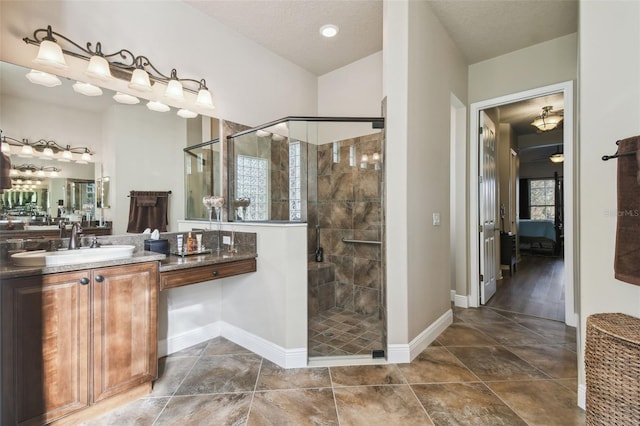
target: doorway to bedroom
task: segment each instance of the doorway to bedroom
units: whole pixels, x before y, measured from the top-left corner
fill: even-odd
[[[567,270],[565,244],[567,226],[572,235],[572,214],[567,217],[565,182],[567,158],[572,155],[572,97],[566,93],[572,89],[571,82],[489,101],[483,106],[477,106],[472,112],[482,122],[481,114],[495,124],[495,179],[481,178],[478,183],[479,241],[478,265],[480,280],[472,296],[479,304],[493,309],[561,321],[574,326],[572,274]],[[482,234],[487,228],[481,212],[488,207],[496,210],[493,235]],[[490,270],[489,266],[494,266],[496,282],[494,294],[482,294],[486,289],[483,270]],[[480,145],[482,134],[478,138],[478,170],[486,169],[486,154]],[[492,246],[485,242],[493,238],[494,253],[482,253]],[[483,199],[493,193],[495,204],[488,203]],[[496,264],[486,265],[492,254]],[[572,263],[573,250],[571,246],[569,263]],[[569,148],[566,142],[569,134]]]

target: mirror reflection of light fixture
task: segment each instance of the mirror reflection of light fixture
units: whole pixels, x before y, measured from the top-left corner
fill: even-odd
[[[193,118],[197,117],[198,114],[192,111],[183,108],[177,111],[177,115],[183,118]]]
[[[555,129],[560,123],[564,118],[559,114],[552,112],[552,106],[546,106],[542,108],[542,112],[531,124],[539,130],[543,132]]]
[[[146,104],[148,109],[153,111],[160,112],[168,112],[170,109],[170,107],[160,102],[156,101],[150,101]]]
[[[78,93],[82,94],[86,96],[99,96],[103,94],[102,90],[97,86],[87,83],[78,81],[72,85],[73,90]]]
[[[120,103],[129,105],[138,104],[140,101],[137,97],[127,94],[121,92],[117,92],[114,96],[113,94],[113,99]]]
[[[11,147],[15,147],[19,151],[15,152],[21,157],[42,157],[48,159],[57,159],[58,161],[67,162],[73,160],[73,153],[81,156],[80,160],[86,162],[93,161],[92,156],[93,153],[86,147],[72,147],[68,145],[65,147],[52,140],[41,139],[35,142],[31,142],[25,138],[19,140],[6,136],[2,136],[2,152],[10,156],[13,152]]]
[[[563,163],[564,161],[564,156],[562,152],[560,152],[560,148],[558,146],[557,152],[553,154],[549,157],[549,160],[553,163]]]
[[[271,133],[267,131],[260,129],[256,131],[256,136],[261,137],[267,137],[271,136]]]
[[[56,76],[48,73],[32,69],[29,73],[26,74],[26,78],[32,83],[41,85],[47,87],[53,87],[58,86],[62,84],[61,80]]]
[[[23,37],[24,43],[40,46],[36,62],[46,66],[58,68],[66,67],[65,54],[88,61],[88,65],[85,72],[89,77],[103,81],[115,78],[128,81],[128,88],[134,90],[142,92],[152,92],[152,82],[159,82],[166,86],[165,97],[179,103],[188,102],[199,108],[214,109],[211,95],[204,79],[178,78],[176,68],[172,69],[169,76],[162,73],[156,68],[146,56],[134,54],[125,48],[114,53],[104,54],[100,42],[96,43],[94,49],[91,43],[78,43],[59,33],[53,31],[51,26],[34,30],[33,38]],[[51,86],[62,84],[57,77],[34,69],[27,77],[31,82]],[[179,104],[174,106],[197,112],[197,108],[192,108],[188,105]],[[186,100],[184,91],[189,92],[195,95],[195,100]],[[122,103],[135,103],[130,99],[124,101],[116,100]],[[159,107],[163,111],[168,111],[166,107]]]

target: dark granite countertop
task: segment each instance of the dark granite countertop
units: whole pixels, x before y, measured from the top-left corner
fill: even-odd
[[[0,279],[23,277],[37,275],[49,274],[90,269],[102,267],[115,266],[163,260],[166,256],[163,254],[146,251],[135,252],[131,258],[111,260],[107,261],[83,263],[83,264],[64,265],[49,267],[22,267],[16,266],[9,260],[0,260]]]
[[[170,255],[161,261],[160,268],[160,272],[164,272],[203,266],[227,263],[246,259],[257,258],[257,252],[249,250],[239,250],[235,253],[230,253],[226,251],[215,252],[215,250],[211,253],[186,256]]]

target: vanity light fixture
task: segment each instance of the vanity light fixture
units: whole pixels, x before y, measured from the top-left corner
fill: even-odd
[[[138,104],[140,101],[137,97],[127,94],[121,92],[117,92],[113,97],[114,100],[120,103],[125,104],[131,105]]]
[[[47,87],[54,87],[58,86],[62,84],[61,80],[56,76],[48,73],[32,69],[29,73],[26,74],[26,78],[32,83],[41,85]]]
[[[26,138],[19,140],[6,136],[2,136],[2,152],[11,156],[11,146],[18,148],[18,156],[35,157],[41,156],[50,159],[58,159],[58,161],[67,162],[73,160],[73,153],[81,156],[81,161],[87,162],[92,161],[92,152],[86,147],[72,147],[68,145],[64,147],[52,140],[41,139],[35,142],[31,142]]]
[[[170,109],[170,107],[160,102],[156,101],[150,101],[146,104],[148,109],[153,111],[160,112],[168,112]]]
[[[320,33],[323,37],[330,38],[334,37],[338,34],[339,30],[338,26],[331,24],[325,24],[327,25],[323,25],[320,29]]]
[[[34,62],[47,66],[55,68],[64,69],[68,67],[64,58],[63,52],[60,46],[56,43],[56,39],[53,36],[53,32],[50,25],[47,27],[46,34],[41,41],[37,56],[34,60]]]
[[[172,69],[171,72],[170,79],[167,85],[165,93],[165,97],[171,99],[175,101],[182,102],[184,101],[184,96],[182,82],[181,84],[177,77],[177,73],[176,69]]]
[[[130,88],[142,92],[148,92],[152,91],[149,75],[144,69],[138,68],[133,70],[129,85],[127,86]]]
[[[128,87],[133,90],[148,93],[152,91],[151,82],[161,83],[167,86],[165,90],[165,97],[179,104],[182,108],[192,111],[195,109],[181,103],[186,102],[185,91],[196,95],[194,105],[200,108],[210,109],[214,108],[212,97],[204,79],[178,78],[178,73],[176,69],[172,69],[169,76],[165,75],[156,68],[146,56],[134,54],[125,48],[114,53],[103,54],[101,42],[97,42],[94,49],[91,42],[87,42],[84,46],[59,33],[53,31],[51,25],[34,31],[33,38],[22,38],[25,43],[35,45],[40,47],[36,61],[43,65],[53,67],[66,67],[65,54],[89,62],[85,73],[92,78],[104,81],[113,78],[128,80]],[[154,103],[158,107],[156,111],[168,111],[169,107],[165,105],[161,107]],[[126,103],[135,103],[132,99],[121,100],[115,99],[119,102]],[[47,84],[61,84],[51,79]],[[27,76],[34,83],[32,76]],[[58,77],[52,76],[56,81]]]
[[[177,111],[177,115],[183,118],[193,118],[197,117],[198,114],[192,111],[183,108]]]
[[[82,94],[86,96],[99,96],[103,94],[102,90],[97,86],[87,83],[78,81],[72,85],[73,90],[78,93]]]

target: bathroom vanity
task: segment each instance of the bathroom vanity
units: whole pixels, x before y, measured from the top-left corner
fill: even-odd
[[[149,393],[157,374],[158,344],[158,302],[160,290],[256,271],[256,248],[236,253],[215,252],[204,255],[182,257],[137,250],[130,258],[80,264],[49,267],[17,267],[4,260],[0,266],[2,349],[2,424],[75,424]]]

